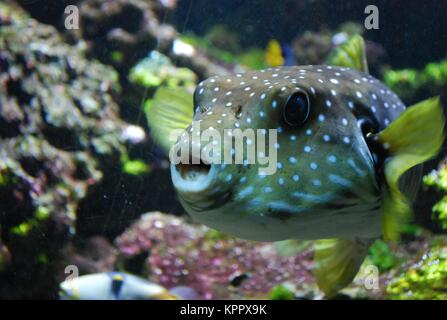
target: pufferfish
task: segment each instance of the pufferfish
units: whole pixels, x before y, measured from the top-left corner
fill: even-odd
[[[275,148],[277,155],[275,174],[261,175],[258,164],[180,163],[171,165],[172,181],[185,211],[199,222],[233,236],[261,241],[304,240],[315,240],[315,277],[320,289],[330,298],[353,280],[368,252],[368,247],[378,238],[397,241],[401,227],[411,218],[411,195],[420,182],[420,164],[433,157],[439,152],[444,139],[444,114],[438,98],[432,98],[407,108],[395,93],[368,73],[363,39],[357,35],[336,49],[330,57],[328,65],[282,67],[223,76],[211,77],[198,85],[190,102],[194,104],[195,114],[191,105],[181,107],[173,102],[183,100],[176,95],[164,93],[166,99],[171,99],[171,109],[161,107],[155,102],[148,111],[153,137],[164,146],[178,146],[181,140],[167,139],[169,131],[184,127],[191,135],[191,119],[200,123],[201,131],[211,127],[224,135],[226,129],[275,129],[277,133]],[[220,152],[227,152],[225,144]]]

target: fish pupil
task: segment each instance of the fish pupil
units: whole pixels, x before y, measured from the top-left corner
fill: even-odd
[[[309,100],[306,94],[302,92],[297,92],[290,96],[285,106],[284,111],[284,119],[286,123],[292,126],[296,126],[303,125],[307,120],[309,116],[310,112],[310,107]]]

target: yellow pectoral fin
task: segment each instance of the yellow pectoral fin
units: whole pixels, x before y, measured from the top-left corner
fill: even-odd
[[[161,146],[167,155],[179,136],[175,133],[187,128],[191,123],[193,119],[193,95],[184,89],[179,87],[175,88],[160,87],[155,94],[153,99],[147,101],[144,108],[151,132],[151,137],[160,148]]]
[[[409,201],[399,188],[399,180],[407,170],[436,156],[440,149],[444,140],[444,132],[445,120],[442,107],[438,98],[431,98],[408,108],[405,112],[389,126],[378,134],[379,139],[389,154],[389,158],[385,161],[385,170],[384,170],[387,187],[385,194],[383,206],[383,231],[385,240],[399,240],[400,227],[411,218],[411,205]]]
[[[350,284],[358,272],[362,263],[368,252],[368,248],[372,241],[368,239],[326,239],[324,240],[319,240],[315,242],[315,267],[313,272],[319,287],[327,297],[334,297],[338,291]]]

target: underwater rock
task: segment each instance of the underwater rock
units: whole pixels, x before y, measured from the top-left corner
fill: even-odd
[[[333,47],[330,34],[326,33],[319,33],[308,31],[303,34],[303,35],[296,38],[295,39],[292,44],[293,54],[294,52],[295,59],[298,65],[315,65],[322,64],[326,59],[330,52]]]
[[[54,279],[55,265],[63,246],[67,244],[74,231],[77,208],[80,200],[86,196],[88,189],[98,183],[108,169],[120,164],[121,154],[126,151],[122,134],[128,125],[118,118],[118,107],[113,98],[118,89],[116,72],[109,67],[86,59],[82,42],[75,47],[65,44],[54,27],[42,24],[30,18],[17,6],[1,3],[0,8],[3,24],[0,29],[0,194],[1,257],[5,257],[5,245],[9,249],[10,263],[0,275],[0,296],[9,298],[50,297],[57,292],[57,283]]]
[[[103,62],[114,66],[125,73],[131,67],[147,54],[150,50],[157,49],[163,51],[168,51],[176,34],[175,29],[171,26],[160,23],[159,18],[164,10],[170,10],[175,7],[175,2],[134,0],[85,0],[80,2],[80,32],[75,31],[75,35],[78,39],[82,38],[88,42],[93,54]]]
[[[84,243],[76,246],[71,244],[65,248],[63,254],[66,258],[63,262],[63,266],[73,265],[77,267],[80,274],[86,274],[106,272],[113,271],[117,260],[117,251],[109,241],[105,237],[95,236],[90,238]],[[61,268],[62,271],[65,268]]]
[[[167,55],[176,60],[177,64],[191,69],[202,78],[206,78],[212,75],[229,73],[227,69],[212,61],[204,54],[193,49],[192,54],[185,54],[185,51],[179,50],[181,42],[178,38],[178,32],[172,25],[161,23],[167,12],[172,11],[176,6],[176,0],[153,0],[149,1],[141,0],[83,0],[79,2],[80,14],[80,30],[69,31],[74,39],[88,41],[90,53],[104,63],[112,65],[118,69],[124,77],[128,71],[151,51],[156,50]]]
[[[297,293],[313,285],[313,278],[310,272],[312,265],[312,250],[304,250],[293,257],[284,257],[279,255],[272,244],[252,241],[248,241],[227,236],[203,226],[191,224],[185,220],[157,212],[153,212],[144,215],[121,235],[116,240],[116,244],[124,259],[131,259],[144,253],[148,255],[143,265],[149,280],[169,288],[177,286],[188,286],[197,291],[201,299],[207,299],[268,298],[273,287],[286,283],[293,283],[296,287]]]
[[[1,238],[1,231],[0,233],[0,272],[4,270],[8,265],[10,262],[10,254],[8,248],[2,243]]]
[[[389,276],[385,292],[388,299],[393,299],[437,300],[447,300],[447,293],[445,289],[447,286],[447,240],[445,236],[438,236],[427,241],[424,248],[415,255],[400,269],[395,270]]]

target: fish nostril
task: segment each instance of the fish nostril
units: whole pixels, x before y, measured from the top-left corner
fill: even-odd
[[[232,108],[235,114],[235,116],[238,120],[242,115],[242,106],[240,105],[238,105]]]

